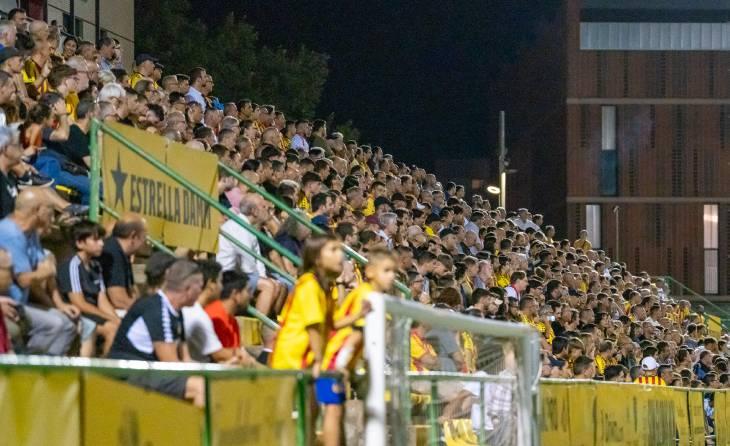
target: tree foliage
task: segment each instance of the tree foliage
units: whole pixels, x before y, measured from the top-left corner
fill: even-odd
[[[253,26],[231,13],[222,22],[210,27],[195,18],[188,0],[136,0],[135,32],[137,53],[148,52],[158,57],[165,66],[165,73],[185,73],[197,66],[203,66],[213,75],[215,84],[213,94],[225,101],[232,101],[249,98],[259,103],[272,103],[292,117],[313,117],[328,74],[327,56],[302,46],[293,51],[281,48],[272,49],[258,44],[258,36]]]

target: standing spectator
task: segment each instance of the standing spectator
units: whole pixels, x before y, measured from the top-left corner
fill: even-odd
[[[78,309],[70,305],[61,305],[51,306],[46,297],[44,306],[34,304],[30,304],[31,290],[34,286],[40,287],[55,276],[56,268],[52,259],[47,256],[40,244],[39,232],[49,226],[53,213],[53,209],[44,196],[31,189],[25,189],[19,194],[16,200],[14,212],[0,222],[0,248],[6,251],[12,258],[13,282],[9,289],[9,295],[13,299],[19,315],[16,326],[27,327],[28,331],[21,334],[29,338],[23,347],[20,338],[13,343],[21,346],[24,352],[54,355],[64,355],[76,336],[76,324],[71,320],[79,317]],[[16,325],[16,321],[6,320],[12,324]]]
[[[102,267],[103,279],[106,286],[108,298],[116,310],[126,310],[130,308],[137,296],[135,289],[130,257],[146,244],[147,226],[145,221],[140,215],[130,213],[122,216],[115,224],[110,237],[105,240],[102,254],[99,259]]]
[[[313,120],[312,127],[311,136],[310,147],[319,147],[323,149],[325,153],[325,156],[329,158],[333,156],[334,154],[331,149],[327,143],[326,136],[327,136],[326,121],[321,119]]]
[[[123,319],[115,337],[109,356],[114,359],[173,362],[191,362],[190,356],[186,345],[181,312],[182,308],[193,304],[202,290],[203,277],[196,263],[181,259],[172,264],[167,270],[163,286],[155,295],[135,301]],[[162,376],[147,374],[137,374],[126,378],[129,383],[148,389],[157,391],[174,397],[193,401],[196,406],[204,407],[205,393],[203,379],[199,377],[171,376]]]
[[[310,147],[307,139],[309,132],[309,121],[305,120],[298,120],[295,125],[296,131],[294,135],[291,139],[290,148],[301,152],[308,153]]]
[[[202,93],[205,88],[207,74],[205,69],[201,67],[198,67],[191,70],[189,77],[189,89],[185,97],[186,101],[190,102],[194,102],[200,105],[203,114],[208,106]]]
[[[278,369],[311,370],[315,377],[326,367],[323,360],[328,335],[333,328],[332,322],[334,302],[331,295],[335,280],[342,273],[343,255],[340,243],[334,236],[318,235],[307,240],[302,254],[302,273],[282,312],[282,323],[271,358],[271,368]],[[321,377],[315,383],[317,401],[322,404],[332,404],[335,398],[342,399],[342,389],[332,388],[331,380]]]
[[[99,56],[99,65],[101,70],[110,70],[114,68],[115,48],[115,44],[113,39],[109,37],[103,37],[98,41],[97,45],[97,49]]]
[[[586,238],[588,238],[588,234],[587,230],[581,230],[579,234],[579,238],[574,242],[574,247],[581,250],[585,253],[591,250],[592,246],[591,242]]]
[[[130,78],[130,85],[133,89],[139,80],[144,79],[151,79],[155,64],[159,61],[154,57],[146,53],[141,53],[135,59],[135,64],[136,66]]]
[[[652,356],[648,356],[643,358],[641,362],[641,369],[643,374],[635,379],[634,380],[635,383],[644,384],[659,385],[664,386],[668,385],[661,377],[657,375],[659,366],[656,360]]]

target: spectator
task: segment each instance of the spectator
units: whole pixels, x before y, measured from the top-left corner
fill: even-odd
[[[642,375],[634,379],[633,382],[641,384],[646,384],[666,386],[666,382],[658,375],[658,369],[659,365],[653,357],[649,356],[643,358],[641,362],[641,367]]]
[[[13,341],[16,351],[52,355],[64,355],[76,336],[76,322],[79,316],[79,310],[74,306],[52,299],[37,290],[45,288],[49,280],[53,280],[56,273],[55,261],[42,249],[39,236],[40,232],[47,229],[51,222],[53,209],[42,194],[32,189],[27,189],[20,192],[16,200],[14,211],[0,222],[0,249],[4,250],[12,257],[13,279],[8,295],[14,300],[12,305],[18,315],[5,321],[18,336]],[[21,334],[20,327],[26,327]],[[27,343],[21,339],[27,338]]]
[[[109,299],[113,307],[117,310],[128,310],[138,296],[135,285],[131,264],[131,256],[138,252],[146,243],[147,227],[146,222],[140,215],[130,213],[122,216],[115,224],[110,237],[105,240],[102,254],[99,259],[102,267],[103,277]]]
[[[130,77],[130,85],[133,89],[139,81],[143,79],[151,79],[154,69],[155,64],[159,61],[148,53],[142,53],[136,56],[135,61],[136,66]]]
[[[231,242],[225,237],[219,236],[219,249],[217,260],[222,265],[223,271],[227,271],[239,269],[248,276],[248,289],[251,294],[258,292],[255,304],[256,309],[267,315],[272,314],[280,309],[280,302],[286,290],[267,275],[265,267],[263,263]],[[270,203],[266,202],[259,195],[249,194],[243,197],[240,204],[240,218],[258,230],[262,224],[271,218],[273,208]],[[254,234],[240,226],[232,219],[222,225],[221,230],[238,240],[241,244],[257,254],[261,253],[258,240]],[[265,352],[269,352],[273,344],[273,333],[265,329]]]
[[[167,270],[162,288],[155,295],[135,301],[121,322],[109,354],[110,358],[117,359],[172,362],[191,361],[185,342],[185,338],[181,313],[182,308],[193,305],[202,290],[203,278],[199,268],[195,263],[185,260],[177,260]],[[193,401],[196,406],[203,407],[205,402],[205,391],[202,377],[167,376],[136,374],[125,378],[129,383],[178,398]]]
[[[298,120],[295,125],[295,133],[291,140],[290,148],[304,153],[308,153],[310,148],[309,144],[307,140],[309,135],[309,121],[305,120]]]
[[[201,91],[204,89],[207,74],[205,69],[201,67],[197,67],[190,72],[189,79],[189,89],[185,97],[186,101],[197,103],[201,108],[201,112],[206,112],[207,104]]]
[[[60,266],[58,276],[58,289],[70,303],[80,310],[82,330],[81,341],[81,356],[89,357],[94,356],[94,351],[96,347],[96,335],[101,335],[104,339],[103,354],[108,353],[120,321],[107,297],[100,264],[95,259],[102,254],[104,229],[97,224],[89,222],[80,222],[72,227],[72,237],[76,254]]]

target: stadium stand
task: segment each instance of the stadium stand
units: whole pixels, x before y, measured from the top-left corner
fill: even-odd
[[[134,67],[120,67],[118,50],[108,38],[99,43],[99,51],[70,51],[55,27],[12,20],[0,22],[0,254],[0,332],[0,353],[80,356],[155,361],[198,361],[280,369],[354,370],[362,340],[363,316],[368,313],[367,291],[399,294],[394,281],[405,283],[414,301],[480,318],[528,324],[540,334],[542,377],[640,383],[661,386],[715,389],[730,388],[727,334],[709,333],[703,309],[673,298],[664,282],[643,272],[635,274],[591,245],[584,230],[575,240],[556,238],[556,229],[530,210],[494,208],[479,194],[466,199],[463,185],[442,182],[422,168],[397,161],[381,147],[366,145],[329,131],[326,121],[305,116],[285,117],[286,111],[245,99],[225,103],[213,96],[213,74],[193,62],[186,76],[164,73],[154,55],[137,54]],[[301,260],[301,267],[231,220],[221,226],[241,243],[236,244],[221,236],[217,253],[185,252],[179,260],[163,252],[148,253],[145,220],[129,213],[108,229],[81,218],[90,200],[90,128],[92,119],[134,127],[216,155],[222,163],[299,213],[293,217],[221,169],[217,200]],[[414,370],[477,373],[481,354],[463,336],[431,334],[422,325],[412,327],[411,363]],[[345,394],[335,378],[324,378],[316,383],[318,397],[324,405],[324,441],[336,444]],[[194,377],[129,379],[133,384],[204,405],[203,384]],[[239,317],[249,302],[282,327],[278,332]],[[445,436],[458,437],[468,417],[465,404],[452,409]],[[342,255],[342,242],[369,259],[368,267]],[[62,233],[71,241],[71,252],[51,236]],[[248,253],[260,253],[275,269]],[[300,222],[305,217],[325,235]],[[144,268],[145,284],[137,279]]]

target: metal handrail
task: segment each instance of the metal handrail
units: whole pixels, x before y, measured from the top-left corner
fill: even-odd
[[[671,276],[667,275],[665,276],[660,276],[660,277],[673,283],[696,298],[697,298],[714,309],[719,312],[726,317],[730,317],[730,313],[720,307],[708,299],[704,296],[690,288],[681,282]],[[721,321],[721,326],[726,329],[728,328]]]
[[[246,308],[247,313],[253,317],[258,319],[266,326],[273,330],[278,331],[281,327],[275,322],[249,304]],[[157,249],[170,255],[175,257],[175,252],[162,243],[151,236],[147,235],[146,240]],[[119,219],[118,213],[107,206],[100,200],[99,205],[103,210],[111,215],[115,219]],[[221,234],[235,244],[240,248],[245,250],[249,249],[239,241],[233,238],[228,234],[221,230]],[[284,276],[284,278],[294,281],[294,279],[281,270],[275,270]],[[250,254],[255,256],[258,254],[250,251]],[[276,265],[271,264],[277,269]],[[268,261],[268,259],[261,259]]]
[[[195,186],[190,184],[176,173],[148,154],[142,149],[127,140],[117,132],[93,118],[91,125],[91,133],[90,146],[91,158],[90,187],[91,191],[89,211],[89,219],[95,222],[99,221],[99,211],[102,207],[114,217],[119,218],[117,214],[101,202],[99,197],[101,176],[101,159],[98,141],[98,137],[105,132],[177,182],[229,217],[258,237],[259,233],[264,237],[259,237],[266,243],[270,242],[276,245],[271,247],[284,256],[290,259],[294,264],[299,265],[300,260],[272,239],[251,226]],[[265,315],[249,305],[246,311],[252,316],[262,321],[263,324],[273,330],[279,330],[279,325]],[[170,254],[175,255],[172,251],[160,242],[148,236],[147,240],[156,247]],[[248,253],[257,257],[257,253],[243,248],[240,242],[228,236],[229,240]],[[259,255],[259,259],[265,263],[269,260]],[[284,278],[293,279],[287,273]]]
[[[309,229],[315,234],[325,234],[326,232],[320,227],[312,223],[310,219],[290,207],[281,200],[224,163],[219,160],[218,166],[228,174],[258,194],[295,219]],[[353,259],[362,265],[366,265],[369,260],[346,244],[342,242],[342,247],[347,256]],[[410,290],[406,285],[396,280],[395,287],[409,299],[412,298]]]

